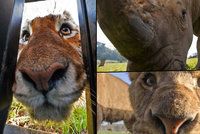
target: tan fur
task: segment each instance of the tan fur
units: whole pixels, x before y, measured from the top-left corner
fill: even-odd
[[[127,84],[118,78],[111,75],[112,74],[107,74],[101,73],[99,74],[97,74],[97,127],[99,128],[100,125],[102,121],[115,122],[123,120],[128,130],[131,131],[132,123],[134,119],[132,115],[133,115],[133,110],[130,103],[128,89],[128,84]]]
[[[129,88],[130,97],[131,101],[134,111],[135,121],[133,124],[133,133],[136,134],[164,134],[162,133],[169,134],[176,134],[198,134],[200,131],[200,120],[199,116],[200,112],[200,72],[150,72],[156,79],[156,84],[152,87],[146,85],[144,80],[146,76],[145,76],[148,72],[144,72],[139,74],[138,72],[136,76],[135,73],[130,73],[130,78],[133,79],[132,83]],[[164,128],[164,124],[162,118],[171,121],[171,125],[177,120],[187,119],[178,127],[178,132],[169,128]]]
[[[72,105],[80,96],[83,90],[85,84],[86,76],[84,69],[82,57],[81,53],[80,40],[79,30],[77,26],[74,22],[69,13],[65,12],[64,11],[63,15],[50,15],[43,17],[38,17],[31,21],[25,26],[25,30],[29,31],[31,35],[30,36],[27,42],[21,42],[23,46],[20,51],[16,72],[16,79],[13,88],[14,94],[17,99],[28,107],[29,111],[34,118],[41,120],[45,120],[47,119],[60,121],[61,120],[68,116]],[[53,85],[54,83],[53,89],[49,90],[45,97],[42,92],[49,89],[40,89],[37,87],[49,87],[42,85],[36,86],[31,82],[26,79],[23,74],[29,71],[36,78],[40,80],[35,82],[40,82],[42,83],[47,82],[45,77],[50,73],[54,66],[61,66],[65,71],[62,77],[51,82]],[[60,32],[58,31],[63,23],[68,23],[74,31],[71,31],[76,35],[72,35],[68,38],[61,36]],[[52,77],[53,75],[57,72],[53,72]],[[50,79],[47,83],[50,84]],[[41,74],[41,78],[39,77]],[[28,76],[32,79],[29,75]]]

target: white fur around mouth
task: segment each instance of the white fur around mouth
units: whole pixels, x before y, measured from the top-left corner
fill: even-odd
[[[21,102],[25,105],[26,105],[32,117],[39,120],[47,120],[45,119],[60,121],[66,118],[69,114],[70,113],[72,104],[79,99],[82,93],[86,77],[85,73],[84,72],[81,76],[81,80],[77,81],[76,78],[76,72],[74,68],[75,68],[73,64],[69,64],[68,69],[62,78],[56,81],[54,88],[49,91],[46,95],[44,95],[39,91],[34,88],[33,84],[29,82],[22,77],[22,73],[17,70],[16,73],[16,81],[15,85],[14,94],[15,98]]]
[[[85,74],[83,74],[83,78],[82,82],[77,83],[76,78],[76,72],[73,65],[71,64],[70,64],[63,78],[59,79],[55,84],[54,88],[49,91],[45,96],[39,91],[34,88],[33,84],[27,81],[23,78],[22,73],[17,70],[16,73],[16,82],[14,92],[14,94],[17,100],[18,100],[27,106],[31,112],[33,116],[37,116],[40,120],[40,118],[46,118],[51,119],[53,118],[49,116],[49,113],[55,113],[64,112],[68,113],[68,110],[75,101],[80,97],[83,90],[82,90],[85,80]],[[41,110],[43,109],[44,111]],[[44,114],[46,113],[47,115]]]

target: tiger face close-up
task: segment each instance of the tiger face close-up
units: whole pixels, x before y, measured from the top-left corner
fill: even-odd
[[[16,71],[15,78],[15,82],[13,86],[13,90],[15,98],[24,104],[28,108],[29,112],[33,118],[40,120],[46,120],[46,119],[59,121],[62,120],[68,116],[73,103],[78,100],[81,95],[85,85],[86,81],[86,76],[83,62],[81,49],[79,28],[75,23],[69,13],[65,11],[62,15],[50,15],[43,17],[38,17],[32,20],[27,22],[25,26],[22,29],[20,40],[20,44]]]

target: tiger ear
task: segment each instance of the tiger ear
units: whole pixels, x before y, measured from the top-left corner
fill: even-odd
[[[63,16],[67,18],[71,18],[71,15],[68,11],[64,10],[63,12]]]

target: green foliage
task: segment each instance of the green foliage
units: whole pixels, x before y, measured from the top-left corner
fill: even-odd
[[[44,121],[40,122],[32,119],[30,118],[27,111],[25,107],[15,99],[13,99],[13,102],[10,109],[9,116],[7,122],[7,124],[10,124],[32,129],[39,130],[43,131],[56,133],[63,134],[78,134],[86,130],[87,125],[87,121],[86,110],[85,106],[74,106],[73,111],[72,111],[70,116],[68,119],[61,122]]]
[[[112,50],[106,47],[105,44],[98,42],[97,43],[97,59],[100,60],[114,60],[122,62],[122,61],[126,61],[126,59],[122,56],[120,54],[116,49],[114,50]]]
[[[196,65],[198,60],[197,58],[189,58],[191,59],[187,59],[186,64],[187,62],[187,70],[195,70]]]
[[[87,124],[86,125],[87,121],[87,116],[85,111],[86,109],[82,107],[76,107],[73,111],[69,119],[64,126],[64,128],[63,128],[65,133],[68,134],[70,133],[71,134],[81,133],[81,131],[86,130]]]

